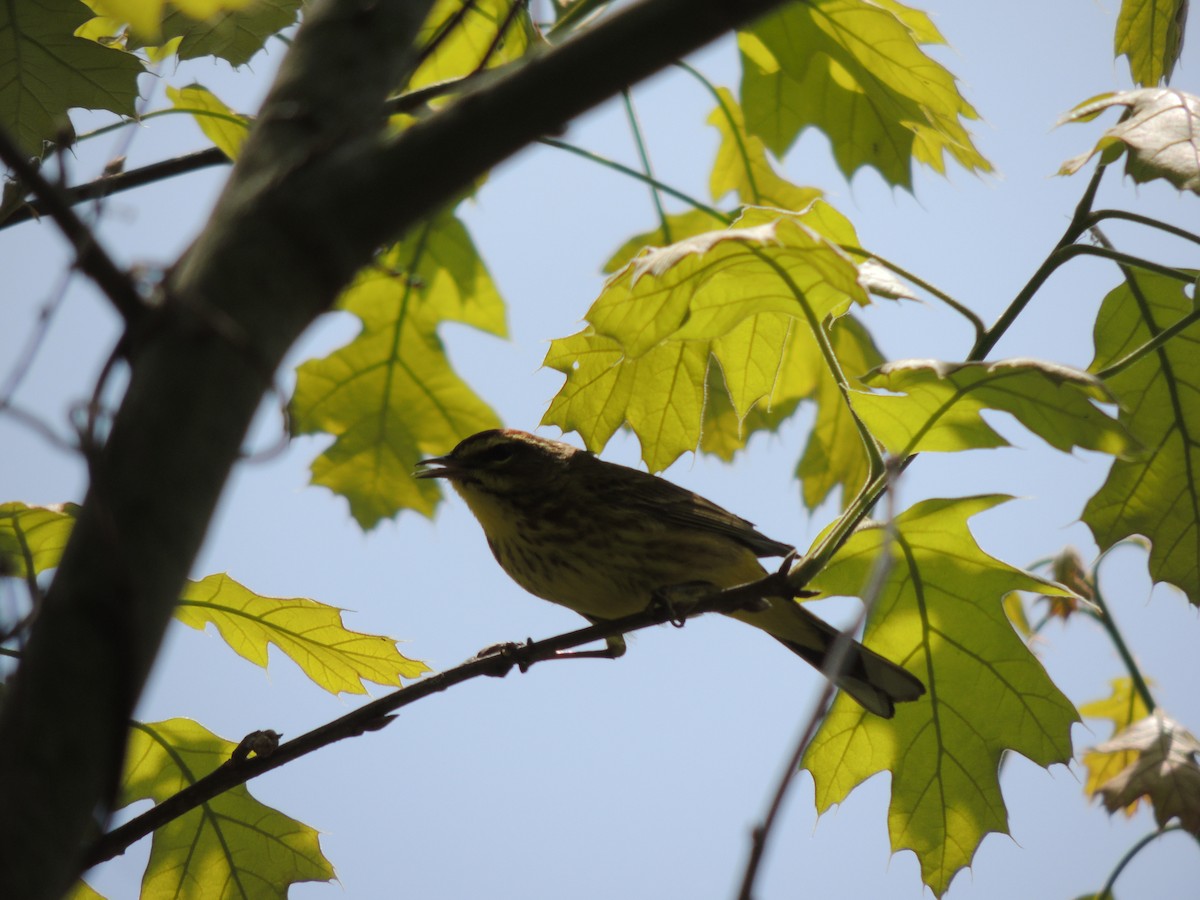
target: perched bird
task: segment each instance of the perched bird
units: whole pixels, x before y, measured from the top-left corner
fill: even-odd
[[[482,526],[495,558],[510,577],[530,593],[574,610],[594,622],[636,614],[673,587],[703,583],[722,589],[758,580],[767,574],[757,558],[787,555],[793,548],[762,535],[752,524],[700,496],[654,475],[602,460],[571,445],[512,429],[482,431],[461,441],[448,455],[420,461],[418,478],[444,478],[452,484]],[[870,712],[891,718],[895,703],[915,700],[926,691],[921,681],[901,667],[851,640],[836,684]],[[819,670],[840,633],[791,598],[769,598],[766,610],[733,612],[730,616],[764,630]],[[615,656],[624,645],[617,640]]]

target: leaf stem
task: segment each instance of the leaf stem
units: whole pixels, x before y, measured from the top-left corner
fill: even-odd
[[[1100,624],[1108,634],[1130,675],[1132,683],[1148,709],[1153,711],[1157,706],[1149,687],[1113,618],[1099,586],[1099,579],[1095,576],[1089,581],[1094,594],[1093,600],[1099,611],[1086,610],[1088,614]]]
[[[920,288],[945,304],[969,320],[974,328],[977,342],[981,339],[986,329],[983,320],[966,306],[935,286],[889,260],[873,252],[854,245],[838,244],[841,249],[851,254],[873,260],[900,277]]]
[[[967,359],[971,361],[983,360],[1032,299],[1041,286],[1056,269],[1070,258],[1062,256],[1089,227],[1088,221],[1098,188],[1106,168],[1105,164],[1098,164],[1088,184],[1063,235],[1042,264],[993,325],[978,338]]]
[[[675,66],[692,75],[712,94],[727,122],[741,158],[748,183],[750,187],[752,201],[755,205],[761,203],[761,196],[756,181],[750,158],[743,137],[743,128],[739,126],[721,93],[704,75],[684,61],[676,61]]]
[[[1150,353],[1155,351],[1169,340],[1200,320],[1200,307],[1159,333],[1151,339],[1116,362],[1094,374],[1098,377],[1106,380],[1112,378]]]
[[[1106,219],[1112,219],[1125,220],[1163,231],[1194,243],[1200,244],[1200,235],[1146,216],[1121,210],[1111,209],[1106,209],[1093,212],[1089,217],[1089,228]]]
[[[649,184],[659,191],[682,201],[696,209],[707,213],[720,222],[727,224],[733,221],[733,216],[722,212],[695,198],[637,170],[596,153],[556,139],[543,137],[538,139],[539,143],[575,154],[612,170]]]
[[[801,309],[831,375],[841,391],[843,401],[864,445],[869,461],[869,479],[885,474],[885,466],[880,448],[873,435],[855,411],[850,399],[850,386],[822,323],[818,320],[810,305],[804,292],[784,268],[760,249],[750,246],[751,251],[766,264],[772,268],[792,293]]]
[[[630,91],[626,88],[621,94],[624,106],[631,131],[642,165],[643,171],[650,189],[651,199],[659,219],[663,235],[664,243],[669,244],[674,243],[669,222],[663,206],[659,189],[655,185],[653,171],[638,117],[634,108]]]
[[[1132,846],[1121,859],[1114,868],[1101,891],[1095,896],[1100,900],[1113,900],[1112,890],[1117,879],[1125,868],[1139,852],[1155,840],[1167,833],[1174,831],[1182,830],[1182,825],[1176,824],[1163,827],[1145,836]]]

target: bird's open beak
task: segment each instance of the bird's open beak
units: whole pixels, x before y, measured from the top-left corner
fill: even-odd
[[[434,457],[421,460],[417,462],[414,477],[419,479],[442,478],[451,479],[462,471],[450,457]]]

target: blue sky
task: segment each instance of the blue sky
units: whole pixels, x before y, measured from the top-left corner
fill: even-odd
[[[544,665],[522,676],[472,683],[407,709],[388,729],[337,745],[252,783],[256,797],[317,828],[342,884],[298,886],[292,897],[652,897],[729,897],[740,878],[749,839],[819,688],[819,677],[759,633],[724,620],[640,633],[621,661]],[[892,190],[868,170],[847,183],[833,166],[824,137],[806,134],[783,163],[792,181],[821,187],[858,228],[860,240],[994,319],[1058,240],[1088,177],[1055,178],[1060,162],[1090,147],[1115,112],[1092,124],[1052,128],[1059,114],[1096,93],[1129,87],[1126,65],[1111,58],[1114,2],[942,3],[927,7],[952,46],[938,52],[984,120],[972,129],[997,176],[918,172],[914,194]],[[236,470],[194,574],[224,571],[264,595],[310,597],[351,610],[349,627],[404,639],[403,652],[445,669],[495,641],[553,634],[578,625],[575,615],[529,597],[502,575],[463,504],[454,497],[432,521],[406,514],[363,535],[339,498],[307,485],[307,467],[322,441],[300,438],[280,458]],[[539,366],[549,340],[573,332],[603,282],[598,268],[625,239],[656,224],[644,186],[558,151],[539,146],[502,165],[462,213],[510,308],[511,340],[503,341],[453,325],[442,330],[454,364],[510,426],[534,429],[562,377]],[[1111,819],[1083,797],[1079,767],[1045,770],[1014,756],[1002,771],[1013,837],[989,836],[950,898],[1073,897],[1099,889],[1115,860],[1154,825],[1148,814]],[[1074,543],[1089,561],[1096,552],[1077,514],[1105,477],[1105,458],[1053,452],[1001,415],[996,418],[1012,449],[923,457],[903,476],[901,507],[926,497],[1001,492],[1020,498],[977,518],[972,529],[987,552],[1020,566]],[[234,657],[216,637],[174,625],[138,714],[144,720],[189,716],[229,739],[269,726],[291,738],[354,707],[357,698],[326,696],[277,652],[267,674]],[[886,831],[887,778],[877,776],[818,821],[807,775],[795,783],[760,879],[759,897],[916,898],[923,894],[913,854],[889,855]],[[1103,581],[1117,618],[1169,714],[1200,731],[1196,612],[1170,587],[1150,588],[1142,552],[1128,547],[1112,554]],[[833,513],[802,509],[791,473],[810,423],[803,413],[774,436],[757,438],[734,466],[685,456],[667,475],[758,523],[765,534],[805,546]],[[75,277],[17,400],[65,430],[70,407],[84,400],[117,331],[117,320],[91,287]],[[154,267],[171,262],[201,228],[225,174],[217,168],[110,199],[103,214],[102,240],[123,262]],[[668,72],[633,91],[659,178],[703,198],[716,143],[710,96],[685,74]],[[992,356],[1033,356],[1085,367],[1091,358],[1090,318],[1119,275],[1108,264],[1085,259],[1056,275]],[[61,279],[66,254],[50,223],[0,233],[9,327],[0,332],[0,358],[12,359]],[[0,498],[50,504],[82,497],[83,466],[10,418],[0,418]],[[888,357],[962,358],[971,340],[961,320],[933,302],[875,305],[863,317]],[[1123,670],[1096,626],[1077,622],[1047,629],[1037,649],[1053,679],[1077,704],[1102,697]],[[167,116],[81,149],[72,173],[85,178],[128,140],[129,167],[205,146],[193,122]],[[1174,833],[1138,857],[1116,886],[1122,896],[1177,896],[1200,881],[1195,841]],[[253,111],[284,48],[278,44],[240,73],[203,61],[163,72],[161,83],[202,82],[236,108]],[[1113,170],[1101,189],[1098,206],[1123,206],[1188,227],[1197,201],[1159,184],[1136,187]],[[571,125],[566,140],[635,165],[637,160],[620,105],[611,103]],[[96,874],[91,883],[112,898],[133,897],[149,846],[144,842]],[[1109,235],[1122,249],[1188,265],[1187,247],[1115,225]],[[353,321],[331,316],[305,336],[292,362],[330,351],[355,332]],[[727,41],[692,60],[715,81],[736,87],[736,53]],[[265,407],[251,442],[268,445],[279,431],[278,414]],[[1077,750],[1108,737],[1103,723],[1087,722],[1074,731]],[[603,457],[635,465],[635,442],[618,437]],[[1194,93],[1194,55],[1186,52],[1174,84]],[[160,82],[145,80],[149,109],[165,106]],[[819,612],[847,621],[851,604],[831,600]]]

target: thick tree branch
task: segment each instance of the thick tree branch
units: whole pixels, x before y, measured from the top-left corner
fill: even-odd
[[[512,71],[498,76],[392,139],[385,128],[388,95],[412,69],[414,37],[432,0],[384,3],[367,0],[318,0],[310,9],[204,233],[170,272],[153,323],[132,342],[130,382],[106,443],[92,461],[89,491],[0,716],[0,896],[32,900],[61,896],[83,864],[90,837],[108,814],[120,773],[126,729],[188,571],[271,373],[300,333],[324,310],[375,251],[450,199],[505,157],[657,69],[780,4],[778,0],[643,0]]]

